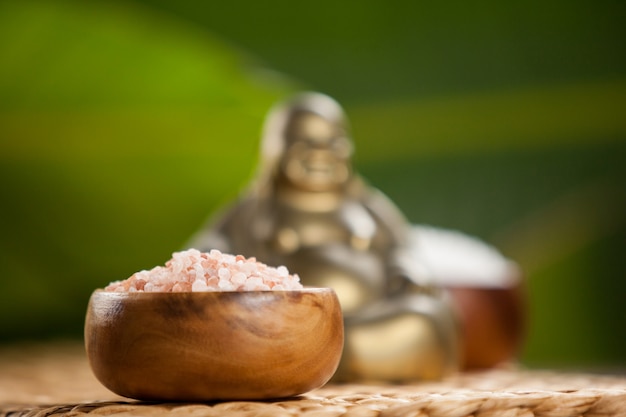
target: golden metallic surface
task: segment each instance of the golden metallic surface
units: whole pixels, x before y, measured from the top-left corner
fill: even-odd
[[[420,264],[410,256],[409,224],[393,203],[380,192],[366,184],[352,169],[351,158],[353,148],[343,110],[333,99],[321,94],[305,93],[275,107],[267,118],[261,150],[261,161],[255,181],[240,198],[198,233],[187,246],[204,251],[214,249],[250,256],[270,265],[285,265],[308,286],[333,288],[339,297],[345,321],[345,348],[336,380],[380,380],[401,381],[439,378],[458,368],[459,344],[458,329],[452,309],[440,290],[430,283]]]

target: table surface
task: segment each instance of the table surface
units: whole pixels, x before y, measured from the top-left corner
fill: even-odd
[[[397,385],[383,384],[331,384],[296,398],[271,401],[236,401],[205,403],[151,403],[136,401],[115,395],[102,386],[91,373],[81,344],[76,342],[58,342],[44,345],[25,345],[0,348],[0,416],[118,415],[135,416],[349,416],[473,417],[504,416],[626,416],[626,376],[617,376],[532,370],[509,367],[480,372],[455,375],[443,381]]]

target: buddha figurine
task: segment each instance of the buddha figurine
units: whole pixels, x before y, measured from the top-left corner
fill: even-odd
[[[218,214],[187,245],[205,251],[212,249],[254,257],[270,265],[285,265],[290,271],[299,275],[304,286],[333,287],[341,303],[345,322],[345,344],[341,364],[335,376],[336,381],[372,380],[400,381],[437,379],[457,369],[459,365],[460,340],[457,319],[444,291],[430,281],[427,269],[415,259],[409,224],[394,204],[355,173],[350,165],[353,148],[343,110],[333,99],[318,93],[303,93],[274,108],[267,118],[262,141],[260,166],[254,182],[234,204]]]

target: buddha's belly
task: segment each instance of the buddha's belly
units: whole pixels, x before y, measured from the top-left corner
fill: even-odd
[[[348,314],[383,296],[386,289],[384,263],[372,252],[356,250],[348,246],[340,245],[327,245],[322,247],[312,248],[303,248],[285,257],[282,261],[292,273],[298,273],[304,286],[328,287],[333,288],[336,292],[344,312]]]

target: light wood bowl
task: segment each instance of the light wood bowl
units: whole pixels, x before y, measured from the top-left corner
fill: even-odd
[[[343,346],[343,323],[340,305],[333,290],[326,288],[306,288],[292,291],[153,293],[122,293],[97,290],[90,297],[85,324],[85,345],[91,368],[101,383],[113,392],[126,397],[143,400],[193,401],[278,398],[298,395],[322,386],[331,378],[338,366]]]

